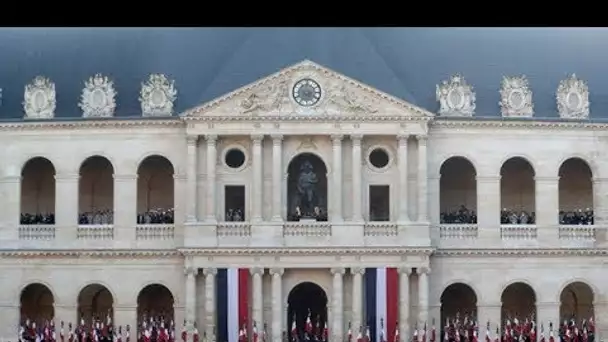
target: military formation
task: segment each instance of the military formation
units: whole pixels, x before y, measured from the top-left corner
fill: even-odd
[[[437,332],[434,322],[429,328],[426,324],[414,327],[412,334],[409,338],[403,338],[397,328],[392,335],[392,341],[388,338],[382,320],[378,340],[370,334],[370,326],[361,326],[355,337],[350,322],[346,342],[436,342],[439,333],[444,342],[479,342],[482,337],[487,342],[534,342],[538,340],[542,342],[595,342],[595,324],[592,318],[578,322],[574,319],[565,320],[558,327],[549,322],[546,328],[542,323],[539,329],[534,319],[507,319],[502,328],[497,326],[493,333],[490,322],[486,324],[484,336],[480,337],[479,332],[480,328],[476,320],[468,317],[447,318],[442,331]],[[52,320],[40,325],[28,318],[19,327],[18,342],[131,342],[131,330],[129,326],[115,328],[109,315],[105,320],[93,319],[87,325],[83,318],[78,325],[61,321],[58,329]],[[175,323],[160,316],[143,319],[137,330],[136,342],[202,342],[196,325],[189,331],[185,321],[181,329],[181,335],[177,340]],[[283,332],[283,341],[312,342],[329,342],[329,332],[326,325],[321,325],[318,319],[316,326],[308,316],[304,327],[296,327],[295,320],[292,326],[290,336]],[[238,342],[266,342],[268,334],[266,322],[260,330],[253,321],[251,337],[248,333],[247,324],[243,325],[239,331]],[[202,340],[215,342],[214,338],[209,339],[203,333]]]

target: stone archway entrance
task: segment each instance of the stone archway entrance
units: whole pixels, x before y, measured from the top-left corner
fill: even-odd
[[[78,298],[78,321],[83,320],[88,325],[98,322],[108,323],[113,320],[113,308],[114,300],[110,291],[104,286],[100,284],[89,284],[80,291]]]
[[[301,218],[315,219],[323,221],[327,219],[327,167],[321,158],[311,153],[302,153],[293,158],[289,164],[288,168],[287,193],[288,216],[290,221],[296,221]]]
[[[310,282],[303,282],[294,287],[290,292],[288,296],[288,308],[287,312],[288,334],[290,342],[295,341],[292,331],[294,321],[297,330],[298,340],[304,341],[307,333],[307,321],[310,316],[312,328],[310,339],[314,340],[313,336],[319,337],[316,339],[320,341],[327,324],[327,311],[328,297],[324,290],[317,284]]]
[[[22,291],[20,299],[20,319],[21,323],[28,321],[34,322],[39,326],[44,326],[44,322],[51,321],[54,317],[54,296],[48,287],[39,283],[28,284]]]

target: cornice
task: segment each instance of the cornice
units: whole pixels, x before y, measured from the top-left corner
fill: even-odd
[[[142,259],[164,257],[182,257],[181,253],[174,249],[170,250],[0,250],[0,258],[138,258]]]
[[[424,255],[429,256],[434,253],[434,248],[382,247],[350,248],[346,247],[344,248],[190,248],[178,249],[185,256],[260,256],[264,255],[279,256],[302,256],[313,255],[338,256],[353,255],[357,256],[364,255]]]
[[[608,256],[608,249],[597,248],[589,249],[578,249],[571,248],[573,249],[480,249],[474,250],[466,249],[439,249],[434,252],[432,256],[445,257],[470,257],[481,256],[485,257],[494,256],[535,257],[570,256]]]
[[[150,127],[185,127],[185,123],[177,117],[172,119],[156,120],[134,119],[113,119],[97,120],[93,119],[73,121],[38,121],[34,122],[30,121],[16,122],[0,122],[0,131],[28,131],[41,130],[64,129],[68,130],[73,129],[80,129],[117,128]]]
[[[596,130],[608,130],[608,122],[604,123],[584,121],[564,121],[532,120],[514,120],[505,119],[501,120],[488,118],[455,119],[449,118],[434,119],[430,124],[431,128],[498,128],[531,129],[554,129],[571,130],[575,129]]]
[[[244,115],[224,116],[218,116],[214,115],[206,116],[185,116],[181,118],[187,122],[195,121],[212,122],[216,123],[229,122],[322,122],[351,122],[355,123],[368,122],[429,122],[433,119],[432,117],[391,115],[374,114],[364,115],[350,115],[346,114],[340,115],[295,115],[270,115],[248,116]]]
[[[475,250],[463,249],[437,249],[429,247],[372,247],[314,248],[236,248],[183,248],[168,250],[0,250],[0,259],[19,258],[23,259],[32,258],[117,258],[150,259],[162,257],[178,257],[176,258],[203,256],[207,257],[212,256],[345,256],[352,255],[356,256],[367,255],[408,255],[446,257],[489,257],[493,256],[510,257],[542,257],[565,256],[608,256],[608,249],[597,248],[593,249],[479,249]]]

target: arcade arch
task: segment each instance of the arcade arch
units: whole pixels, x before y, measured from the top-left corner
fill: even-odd
[[[38,326],[42,326],[47,321],[54,319],[54,296],[50,289],[46,285],[39,283],[33,283],[26,286],[22,291],[20,297],[20,319],[22,323],[28,320],[35,322]]]
[[[594,293],[592,289],[587,283],[576,281],[567,285],[562,291],[560,295],[560,315],[561,321],[573,319],[578,323],[594,317]]]
[[[459,156],[455,156],[444,161],[440,169],[440,211],[441,223],[451,224],[452,223],[465,223],[470,224],[477,223],[477,216],[476,212],[477,204],[477,195],[476,170],[474,166],[468,159]]]
[[[157,322],[164,322],[165,324],[169,324],[173,321],[174,323],[174,306],[175,300],[173,295],[167,287],[161,284],[150,284],[143,288],[139,293],[137,299],[137,326],[140,326],[144,319],[148,320],[152,319]]]
[[[302,153],[295,156],[290,162],[288,166],[287,195],[288,195],[287,210],[290,221],[296,221],[303,217],[314,218],[325,220],[327,216],[327,203],[328,194],[327,167],[321,158],[314,154],[310,153]]]
[[[531,286],[522,282],[516,282],[507,286],[503,291],[501,297],[502,306],[501,311],[501,322],[508,320],[512,321],[517,318],[520,322],[524,322],[526,319],[531,320],[535,319],[536,315],[536,296],[535,292]]]
[[[21,173],[22,178],[21,183],[21,211],[20,224],[54,224],[55,222],[55,183],[55,168],[51,161],[43,157],[34,157],[26,162],[23,167]]]
[[[440,326],[444,327],[455,318],[459,316],[462,320],[465,316],[470,318],[477,317],[477,296],[474,290],[469,285],[462,283],[453,283],[445,288],[440,298],[441,306],[441,313],[440,311],[441,319]]]
[[[566,160],[562,163],[559,169],[559,218],[560,224],[593,224],[593,176],[591,168],[587,162],[580,158],[575,157]]]
[[[137,172],[138,176],[137,191],[137,224],[166,224],[174,222],[173,210],[174,206],[174,168],[171,162],[167,158],[157,155],[152,155],[144,159],[140,164]]]
[[[113,181],[114,168],[110,161],[106,158],[102,156],[91,156],[82,163],[79,172],[80,176],[79,187],[79,224],[113,224],[114,191],[114,179]]]
[[[501,216],[501,224],[533,224],[535,220],[535,171],[530,162],[521,157],[512,157],[503,163],[500,171],[501,179],[501,205],[502,209]]]
[[[84,287],[80,292],[78,296],[78,322],[82,319],[85,323],[90,324],[94,321],[106,322],[108,318],[113,319],[113,310],[114,300],[112,294],[104,285],[94,283],[96,284],[90,284]]]
[[[304,340],[307,333],[306,328],[306,322],[309,316],[313,327],[312,336],[308,336],[312,341],[316,336],[319,341],[327,326],[328,318],[327,314],[328,296],[322,287],[312,282],[302,282],[294,287],[289,293],[287,299],[288,303],[287,316],[287,326],[291,328],[294,321],[296,326],[297,334],[300,341]],[[294,341],[293,335],[289,332],[288,336],[290,342]],[[319,330],[315,329],[319,326]]]

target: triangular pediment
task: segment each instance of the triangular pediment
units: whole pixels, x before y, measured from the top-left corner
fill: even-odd
[[[433,113],[392,96],[310,61],[305,60],[214,100],[183,112],[181,116],[190,118],[214,116],[222,117],[229,116],[279,116],[302,115],[335,116],[377,116],[432,117]],[[306,91],[299,96],[296,90],[303,80],[309,80],[313,82],[305,85]]]

